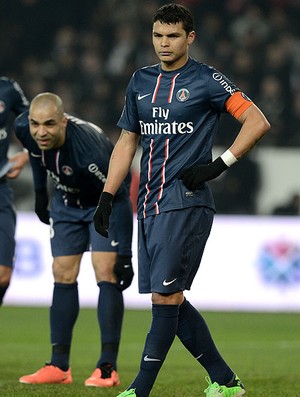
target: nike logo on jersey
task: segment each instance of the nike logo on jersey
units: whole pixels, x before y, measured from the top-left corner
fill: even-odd
[[[161,361],[160,359],[152,358],[151,358],[147,355],[145,356],[144,357],[144,361],[146,362]]]
[[[33,153],[32,151],[30,154],[32,157],[39,158],[43,157],[41,156],[43,155]]]
[[[138,98],[138,102],[139,101],[151,95],[151,93],[147,93],[149,94],[140,95],[139,93],[137,100]]]
[[[170,281],[164,280],[163,283],[164,286],[167,286],[173,283],[178,279],[176,278]]]
[[[119,244],[119,242],[114,240],[111,241],[111,246],[114,247],[118,246]]]

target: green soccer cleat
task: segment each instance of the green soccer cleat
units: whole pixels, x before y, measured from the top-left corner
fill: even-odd
[[[128,389],[130,390],[126,390],[119,394],[117,397],[136,397],[135,389]]]
[[[212,383],[209,377],[206,377],[206,381],[207,381],[209,385],[204,391],[206,395],[206,397],[238,397],[242,396],[245,392],[245,390],[244,386],[241,381],[238,377],[239,376],[235,375],[234,380],[225,386],[226,385],[220,385],[216,382]]]

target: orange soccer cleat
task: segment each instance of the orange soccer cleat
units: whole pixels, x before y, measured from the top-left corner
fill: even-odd
[[[31,384],[68,384],[72,383],[72,377],[70,368],[66,371],[64,371],[59,368],[55,366],[50,364],[46,364],[46,365],[33,374],[22,376],[19,380],[20,383]]]
[[[120,383],[118,375],[115,369],[109,364],[110,365],[104,365],[100,367],[102,368],[96,368],[92,374],[85,382],[85,386],[104,387],[109,387],[118,386]]]

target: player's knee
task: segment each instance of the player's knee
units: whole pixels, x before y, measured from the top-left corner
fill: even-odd
[[[0,275],[0,286],[1,288],[5,288],[9,286],[10,282],[10,276],[6,275]]]
[[[0,269],[0,287],[4,288],[9,286],[11,278],[12,270],[12,268],[4,266],[1,266]]]
[[[184,300],[184,296],[183,291],[179,291],[171,294],[168,294],[152,293],[152,304],[180,305],[182,304]]]

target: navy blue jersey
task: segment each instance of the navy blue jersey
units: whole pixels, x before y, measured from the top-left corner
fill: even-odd
[[[206,164],[212,161],[212,149],[214,137],[221,113],[226,111],[225,106],[226,100],[239,89],[222,74],[214,68],[194,60],[190,58],[183,68],[173,71],[163,71],[160,64],[142,68],[134,73],[127,87],[125,106],[118,123],[119,127],[140,135],[143,152],[141,160],[141,171],[138,204],[138,219],[171,210],[196,206],[206,206],[214,209],[213,198],[208,183],[203,184],[202,188],[193,192],[189,191],[177,177],[184,168],[200,164]]]
[[[29,151],[31,166],[32,166],[35,190],[39,190],[47,187],[47,175],[51,177],[54,183],[57,193],[61,198],[66,206],[79,207],[87,207],[96,206],[103,188],[107,175],[110,156],[114,146],[101,129],[95,125],[77,118],[70,115],[66,115],[68,120],[66,130],[66,137],[65,142],[59,149],[41,150],[30,134],[29,125],[28,112],[25,112],[15,120],[15,129],[16,135],[23,145]],[[124,183],[120,188],[116,196],[128,194],[128,186]]]
[[[11,113],[17,116],[28,109],[29,103],[20,87],[17,82],[12,79],[5,77],[0,77],[0,169],[7,161],[7,154],[10,142],[7,127]]]

